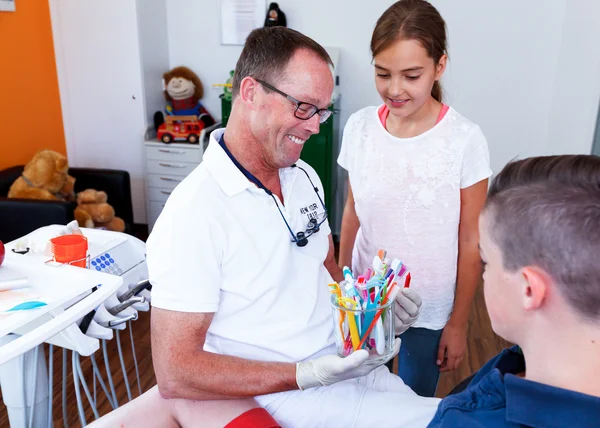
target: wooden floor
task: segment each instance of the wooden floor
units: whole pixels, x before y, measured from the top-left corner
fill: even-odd
[[[53,373],[53,415],[54,427],[82,427],[77,409],[75,392],[72,374],[72,353],[68,351],[67,366],[68,371],[67,394],[67,425],[63,424],[62,403],[62,349],[54,347],[53,360],[54,368]],[[149,312],[140,312],[138,320],[132,323],[135,348],[142,392],[147,391],[156,383],[152,366],[152,362],[150,349]],[[107,342],[107,352],[109,356],[109,364],[119,405],[124,405],[128,400],[127,391],[117,349],[117,341],[114,337],[113,340]],[[139,392],[133,360],[131,341],[128,329],[119,332],[128,381],[133,399],[138,396]],[[97,407],[100,415],[106,414],[112,409],[99,384],[97,384]],[[87,382],[91,394],[93,394],[92,371],[92,364],[89,358],[81,357],[81,367]],[[97,364],[103,379],[107,382],[105,366],[102,349],[94,353]],[[82,387],[80,386],[85,412],[86,423],[90,423],[95,419],[92,410],[87,401]],[[0,427],[9,427],[8,417],[5,405],[0,405]],[[48,358],[48,346],[45,346],[46,357]]]
[[[467,354],[460,368],[453,372],[442,374],[436,396],[443,397],[459,382],[478,369],[489,359],[509,344],[494,334],[491,329],[481,289],[477,293],[469,322],[469,333]],[[149,313],[140,313],[139,319],[133,323],[133,330],[142,390],[145,391],[155,384],[150,351]],[[53,417],[56,428],[64,426],[62,420],[62,350],[54,351],[54,383]],[[113,376],[117,397],[120,405],[127,403],[127,395],[117,351],[116,340],[107,342],[110,366]],[[137,385],[129,335],[126,329],[120,333],[128,379],[133,397],[139,394]],[[77,411],[72,376],[70,376],[67,387],[68,417],[68,427],[81,427]],[[111,408],[99,386],[97,386],[98,400],[97,406],[101,415],[109,412]],[[82,358],[82,369],[91,390],[91,364],[89,358]],[[8,427],[8,419],[5,406],[0,407],[0,427]],[[102,376],[106,379],[102,352],[97,352],[96,357]],[[91,408],[86,406],[86,419],[89,424],[93,419]],[[71,355],[69,351],[68,368],[71,374]]]

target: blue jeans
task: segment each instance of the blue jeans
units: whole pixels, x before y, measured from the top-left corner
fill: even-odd
[[[401,340],[401,347],[398,356],[398,374],[407,385],[420,396],[429,397],[434,397],[439,377],[439,367],[436,363],[439,344],[443,330],[431,330],[423,328],[410,328],[400,336]],[[393,371],[392,360],[388,364],[388,368]]]

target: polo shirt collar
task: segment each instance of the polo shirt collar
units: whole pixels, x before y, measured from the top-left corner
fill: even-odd
[[[594,426],[600,419],[600,398],[527,380],[511,374],[505,374],[504,379],[506,399],[506,421],[527,426],[546,427],[581,426]]]
[[[225,132],[225,128],[221,128],[213,131],[210,135],[210,140],[209,145],[203,156],[203,162],[210,173],[227,196],[233,196],[256,186],[250,182],[231,160],[223,148],[220,146],[219,141]]]
[[[233,196],[251,188],[259,188],[259,182],[254,176],[248,177],[242,172],[239,166],[235,164],[233,155],[225,148],[221,146],[220,142],[225,132],[225,128],[221,128],[213,131],[210,135],[210,140],[209,145],[203,157],[203,162],[210,173],[215,179],[223,191],[228,196]],[[293,183],[297,174],[297,168],[287,167],[279,170],[279,176],[284,197],[287,197],[286,192]],[[269,190],[266,194],[271,194]]]

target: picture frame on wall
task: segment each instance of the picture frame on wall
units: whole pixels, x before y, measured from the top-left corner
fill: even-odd
[[[244,45],[246,38],[250,32],[256,28],[262,27],[265,18],[266,8],[266,0],[219,0],[219,13],[221,40],[221,45]]]
[[[0,0],[0,12],[14,12],[16,9],[15,4],[15,0]]]

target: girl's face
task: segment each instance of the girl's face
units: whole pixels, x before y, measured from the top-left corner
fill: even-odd
[[[384,102],[390,110],[391,114],[398,117],[408,117],[422,108],[426,103],[432,99],[431,92],[434,82],[440,79],[445,69],[447,56],[443,55],[437,65],[417,40],[399,40],[378,54],[374,59],[376,88]]]

